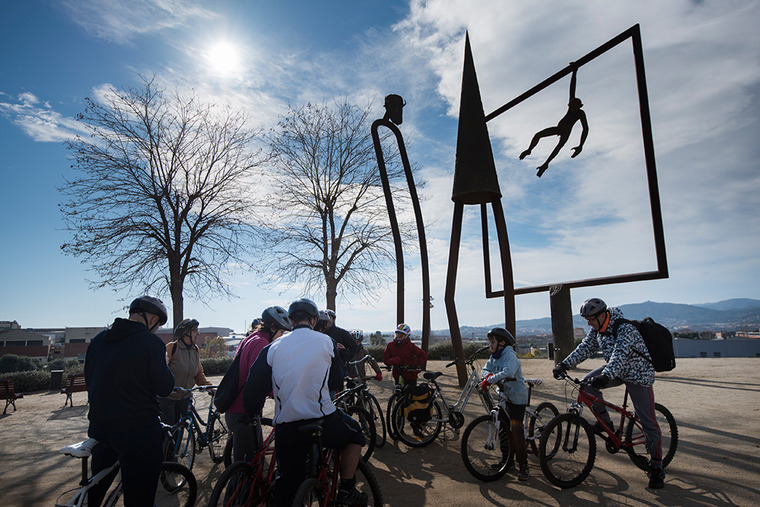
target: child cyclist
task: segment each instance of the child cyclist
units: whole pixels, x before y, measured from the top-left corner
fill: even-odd
[[[519,468],[517,477],[521,481],[526,481],[529,477],[523,422],[528,398],[528,391],[522,374],[520,362],[515,352],[516,340],[510,332],[503,328],[493,328],[487,335],[492,354],[482,370],[481,375],[484,378],[481,383],[481,389],[487,390],[489,385],[498,384],[501,392],[507,399],[507,410],[511,423],[511,444],[514,449]],[[504,381],[508,378],[513,378],[514,380]]]
[[[415,368],[420,368],[427,362],[427,353],[420,348],[413,344],[410,338],[411,328],[406,324],[402,323],[397,326],[394,339],[387,344],[383,356],[383,362],[387,365],[393,367],[392,372],[393,379],[396,384],[416,385],[418,374]],[[403,367],[411,367],[411,369],[407,369]]]

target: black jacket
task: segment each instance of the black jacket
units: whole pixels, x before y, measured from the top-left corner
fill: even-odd
[[[344,346],[346,348],[340,351],[340,357],[344,364],[355,356],[359,348],[357,343],[351,334],[346,330],[334,325],[325,332],[338,343]]]

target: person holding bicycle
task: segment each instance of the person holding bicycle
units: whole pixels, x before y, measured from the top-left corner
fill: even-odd
[[[365,440],[359,423],[335,407],[329,392],[339,386],[343,378],[343,370],[336,343],[328,336],[313,329],[319,319],[319,309],[313,301],[303,298],[290,303],[288,314],[293,330],[265,347],[251,367],[243,392],[244,408],[249,415],[259,414],[269,393],[273,392],[275,403],[275,414],[273,419],[276,429],[275,448],[279,477],[274,488],[277,505],[291,505],[295,493],[305,478],[307,454],[311,441],[310,436],[298,430],[301,426],[323,420],[323,444],[329,448],[341,449],[340,459],[341,479],[337,500],[342,505],[366,505],[368,500],[366,493],[359,492],[355,486],[355,474]]]
[[[378,382],[382,380],[382,371],[377,361],[371,356],[363,345],[363,332],[360,330],[354,330],[351,333],[358,346],[358,349],[356,353],[351,359],[351,361],[358,361],[367,356],[369,356],[366,362],[362,362],[361,364],[351,365],[348,366],[348,376],[358,377],[364,382],[368,377],[366,371],[366,363],[369,363],[375,373],[375,378]]]
[[[490,385],[497,384],[501,392],[507,399],[507,412],[510,418],[511,434],[511,441],[519,467],[517,476],[519,481],[526,481],[529,477],[527,458],[527,453],[523,422],[525,414],[525,410],[529,400],[528,392],[522,372],[520,362],[516,354],[516,341],[513,335],[507,330],[503,328],[493,328],[487,335],[492,354],[480,373],[483,378],[480,389],[487,390]]]
[[[197,343],[199,336],[199,322],[195,319],[184,319],[176,327],[173,334],[174,340],[166,344],[166,352],[167,362],[175,378],[175,387],[181,387],[185,389],[190,389],[197,385],[212,385],[205,375],[200,358],[200,352]],[[161,419],[163,423],[172,426],[185,416],[192,394],[186,392],[173,392],[167,397],[159,397],[158,401],[161,412]]]
[[[425,365],[427,358],[427,353],[413,343],[410,338],[411,330],[410,326],[404,323],[400,323],[396,329],[394,339],[388,343],[384,351],[383,358],[383,362],[387,365],[392,367],[392,376],[396,384],[416,385],[418,374],[418,369]]]
[[[93,338],[87,350],[84,369],[90,407],[88,436],[99,441],[91,453],[92,476],[119,461],[125,507],[153,505],[163,459],[163,437],[157,396],[167,396],[174,386],[174,377],[167,364],[164,344],[154,333],[168,318],[165,306],[158,298],[143,296],[131,301],[128,319],[117,318],[110,327]],[[107,477],[89,491],[89,506],[99,507],[114,477]]]
[[[286,310],[280,306],[272,306],[263,310],[262,314],[254,331],[241,342],[236,353],[240,355],[238,374],[238,395],[224,415],[227,426],[232,435],[233,447],[233,461],[250,461],[254,452],[261,447],[256,429],[250,423],[250,419],[245,412],[242,392],[250,369],[261,351],[268,345],[282,336],[285,332],[290,331],[292,327]]]
[[[600,349],[607,364],[593,370],[584,376],[583,380],[590,382],[585,391],[596,397],[603,399],[601,389],[625,384],[632,400],[636,415],[641,422],[645,435],[647,449],[650,455],[649,488],[656,489],[663,488],[665,475],[662,466],[662,452],[661,431],[656,419],[653,385],[655,379],[654,372],[647,349],[639,331],[631,324],[617,321],[623,319],[623,313],[618,308],[612,307],[608,308],[605,302],[597,297],[586,300],[581,306],[580,313],[587,322],[591,329],[579,345],[553,369],[554,378],[561,379],[565,372],[592,356]],[[615,429],[606,407],[600,404],[594,404],[594,410],[609,427]],[[603,432],[601,424],[597,422],[594,427],[599,434]]]

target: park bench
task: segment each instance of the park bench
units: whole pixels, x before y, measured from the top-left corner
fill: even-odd
[[[84,374],[69,374],[66,379],[64,386],[61,389],[61,394],[66,394],[67,397],[64,406],[65,407],[70,401],[73,408],[73,403],[72,394],[75,392],[83,392],[87,390]]]
[[[5,396],[6,403],[3,415],[5,415],[7,411],[8,406],[11,405],[13,406],[13,410],[16,411],[15,400],[23,398],[23,394],[17,394],[14,392],[13,379],[6,379],[1,381],[0,382],[0,396]]]

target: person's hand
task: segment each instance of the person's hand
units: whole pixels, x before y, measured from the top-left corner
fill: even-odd
[[[573,148],[572,149],[573,153],[570,158],[574,158],[579,155],[582,151],[582,146],[577,146]]]
[[[377,372],[375,378],[377,381],[381,381],[383,377],[382,376],[382,372]]]
[[[492,376],[492,374],[488,374],[482,381],[480,385],[481,390],[486,391],[490,385],[491,384],[489,380]]]
[[[555,366],[552,373],[553,373],[554,378],[558,380],[562,379],[565,375],[568,368],[566,364],[562,362],[561,362]]]
[[[401,363],[401,359],[398,357],[393,357],[388,359],[387,364],[391,366],[399,366]]]
[[[594,388],[598,389],[606,387],[609,383],[610,379],[606,374],[602,374],[592,378],[590,384]]]

